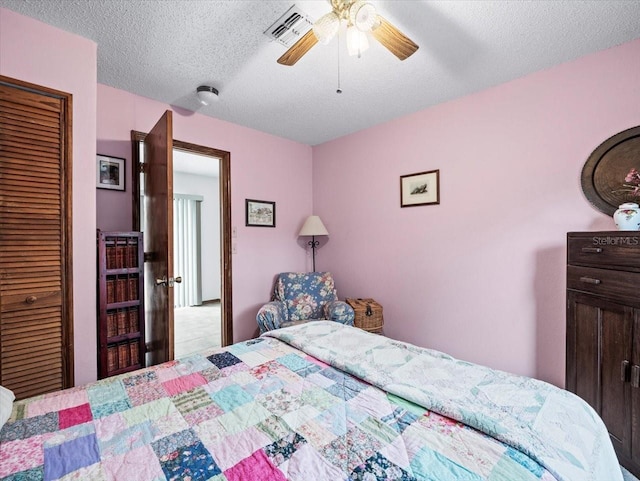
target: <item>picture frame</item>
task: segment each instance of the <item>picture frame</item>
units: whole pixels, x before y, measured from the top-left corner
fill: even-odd
[[[246,222],[245,226],[266,227],[276,227],[276,203],[272,201],[268,201],[251,199],[245,199]]]
[[[125,191],[125,159],[123,158],[97,154],[96,183],[97,188],[104,189],[121,191]]]
[[[439,204],[440,202],[439,170],[427,171],[404,175],[400,177],[400,195],[401,207],[410,207],[415,206]]]

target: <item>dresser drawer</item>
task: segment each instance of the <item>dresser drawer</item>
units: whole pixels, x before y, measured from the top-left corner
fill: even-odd
[[[595,232],[587,234],[568,235],[568,264],[588,265],[596,267],[617,268],[623,268],[640,271],[640,233],[604,232]]]
[[[568,266],[567,271],[567,289],[580,291],[620,300],[626,300],[632,302],[640,302],[640,273],[594,268],[575,266]]]

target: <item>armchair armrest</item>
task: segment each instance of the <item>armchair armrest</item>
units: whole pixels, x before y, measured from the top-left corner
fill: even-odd
[[[262,306],[257,313],[256,320],[261,334],[267,331],[280,328],[281,324],[287,321],[287,312],[285,303],[281,301],[271,301]]]
[[[335,300],[336,301],[331,301],[325,304],[324,308],[324,312],[326,319],[332,320],[346,325],[353,326],[355,314],[353,309],[350,305],[343,301]]]

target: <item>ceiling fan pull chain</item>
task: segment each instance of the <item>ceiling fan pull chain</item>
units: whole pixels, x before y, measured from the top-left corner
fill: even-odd
[[[336,91],[337,94],[341,94],[342,90],[340,84],[340,54],[341,46],[340,48],[341,40],[340,42],[341,38],[340,32],[338,32],[338,43],[337,41],[338,48],[338,52],[337,59],[338,63],[337,67],[338,81],[338,87]]]

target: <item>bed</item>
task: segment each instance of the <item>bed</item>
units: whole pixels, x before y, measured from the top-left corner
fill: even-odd
[[[259,338],[202,353],[83,386],[15,402],[9,419],[0,432],[0,479],[5,480],[115,480],[318,481],[357,480],[500,481],[622,481],[622,475],[604,424],[589,406],[572,394],[537,380],[516,376],[454,359],[446,354],[418,347],[329,321],[319,321],[267,332]]]

